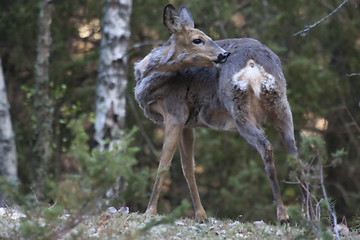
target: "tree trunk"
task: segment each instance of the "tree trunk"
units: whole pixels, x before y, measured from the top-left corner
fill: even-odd
[[[9,104],[7,98],[5,82],[2,66],[1,59],[0,60],[0,177],[5,177],[7,181],[12,182],[17,182],[17,163],[16,148],[12,126],[10,113],[9,112]],[[2,198],[0,192],[0,200]]]
[[[51,157],[52,127],[52,106],[49,95],[49,75],[48,71],[49,65],[50,48],[52,40],[50,29],[52,18],[52,4],[51,0],[42,0],[38,23],[39,29],[37,51],[37,58],[35,64],[35,87],[34,106],[36,118],[36,127],[35,131],[36,136],[34,150],[39,163],[37,180],[42,180],[46,173],[46,169]]]
[[[104,140],[108,138],[110,141],[109,150],[120,140],[125,123],[126,109],[125,111],[126,101],[127,73],[127,49],[130,36],[130,17],[132,5],[132,0],[106,0],[103,10],[104,14],[102,22],[102,37],[101,41],[96,94],[97,94],[96,103],[96,108],[95,139],[99,145],[100,150],[104,149],[105,145]]]

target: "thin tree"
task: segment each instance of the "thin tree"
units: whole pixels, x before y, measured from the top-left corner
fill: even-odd
[[[109,147],[111,150],[114,145],[120,141],[125,123],[126,109],[125,111],[126,101],[127,73],[127,56],[126,56],[130,34],[130,17],[132,5],[132,0],[106,0],[103,8],[102,31],[102,35],[100,49],[100,56],[98,68],[98,72],[96,92],[96,113],[95,134],[94,138],[99,145],[100,150],[104,149],[105,145],[105,139],[110,139]]]
[[[41,182],[46,174],[46,169],[51,157],[52,151],[51,152],[52,129],[52,106],[49,94],[49,63],[50,49],[52,41],[50,29],[52,18],[52,0],[42,0],[41,5],[38,24],[39,28],[37,48],[37,58],[35,64],[35,84],[34,107],[36,117],[35,142],[34,151],[37,157],[39,165],[37,175],[37,180]]]
[[[2,68],[2,63],[0,58],[0,177],[4,177],[7,181],[12,182],[17,182],[17,162],[16,147],[14,138],[14,134],[12,126],[11,118],[9,110],[9,102],[8,104],[6,89],[4,76]],[[0,192],[0,205],[2,197]]]

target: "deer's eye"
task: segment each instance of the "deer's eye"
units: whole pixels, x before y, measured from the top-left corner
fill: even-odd
[[[201,44],[203,41],[200,39],[194,39],[193,42],[195,44]]]

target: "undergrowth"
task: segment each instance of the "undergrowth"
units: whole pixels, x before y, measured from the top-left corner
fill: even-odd
[[[10,216],[10,221],[3,219],[1,220],[9,222],[0,226],[8,229],[1,229],[0,232],[4,232],[0,239],[62,239],[66,234],[74,229],[91,216],[98,216],[108,206],[120,206],[126,204],[125,197],[128,185],[133,194],[138,194],[132,185],[136,183],[126,180],[135,178],[144,183],[148,182],[149,174],[144,173],[138,174],[133,171],[133,167],[136,163],[135,154],[138,149],[130,146],[136,129],[132,130],[122,138],[118,146],[116,146],[117,151],[110,151],[106,150],[100,151],[96,149],[90,150],[88,145],[89,137],[84,128],[85,123],[91,121],[91,117],[85,115],[77,119],[72,121],[67,125],[73,134],[72,142],[67,157],[78,164],[77,172],[65,175],[59,180],[50,175],[43,180],[46,186],[46,192],[42,194],[47,198],[39,200],[35,191],[25,195],[20,194],[19,186],[2,184],[2,191],[7,193],[9,203],[15,203],[19,206],[15,208],[9,207],[4,216]],[[119,191],[112,199],[106,198],[108,191],[114,188],[114,183],[118,182],[121,178],[121,185]],[[14,212],[22,216],[18,220],[14,222],[13,215]],[[143,188],[137,188],[138,191],[143,191]],[[8,208],[2,208],[4,212]]]
[[[244,223],[234,220],[225,219],[221,220],[210,218],[204,222],[200,223],[195,221],[194,219],[179,217],[184,210],[191,205],[185,201],[181,206],[174,210],[173,214],[166,216],[159,216],[151,217],[136,213],[131,213],[121,210],[114,211],[110,209],[102,212],[97,215],[87,216],[77,226],[72,228],[66,233],[61,236],[61,239],[76,239],[81,240],[90,239],[124,239],[133,240],[138,239],[142,240],[153,239],[224,239],[310,239],[333,239],[334,235],[328,230],[328,236],[322,235],[317,238],[306,230],[306,227],[294,226],[283,226],[266,224],[262,221]],[[17,220],[12,220],[10,214],[6,214],[0,217],[0,239],[30,239],[22,233],[17,233],[9,229],[9,225],[3,225],[11,220],[13,224]],[[341,238],[343,239],[359,239],[358,232],[354,231]],[[37,228],[42,226],[33,226]],[[36,239],[45,239],[39,237]],[[60,238],[51,238],[55,240]]]
[[[322,168],[327,167],[333,167],[340,163],[344,152],[340,151],[335,152],[329,160],[323,152],[324,144],[321,139],[303,137],[299,150],[301,161],[289,160],[295,167],[292,176],[295,183],[301,185],[305,190],[305,201],[302,207],[292,206],[288,209],[292,224],[285,226],[278,226],[267,224],[262,221],[243,223],[236,220],[221,220],[210,218],[203,223],[199,223],[192,219],[182,217],[191,207],[189,202],[184,201],[170,215],[150,217],[137,213],[130,213],[126,205],[127,198],[134,198],[144,194],[150,175],[146,171],[134,172],[133,167],[136,163],[135,154],[138,150],[130,145],[135,130],[124,136],[116,151],[106,151],[90,150],[87,143],[89,139],[84,129],[84,122],[88,121],[86,115],[68,124],[74,135],[68,157],[78,161],[78,169],[76,173],[64,175],[60,182],[50,178],[46,180],[48,201],[38,200],[35,193],[23,196],[18,193],[18,186],[8,186],[4,190],[12,201],[19,205],[0,208],[0,239],[131,239],[285,239],[332,239],[336,238],[349,239],[360,239],[357,229],[338,232],[338,237],[334,234],[336,219],[334,208],[335,202],[326,196]],[[105,198],[106,194],[120,178],[124,186],[120,188],[112,202]]]

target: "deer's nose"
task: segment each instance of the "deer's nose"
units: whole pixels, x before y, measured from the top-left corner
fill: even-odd
[[[220,53],[218,56],[216,61],[214,62],[217,63],[224,63],[227,59],[230,54],[229,52],[223,52],[225,53]]]

